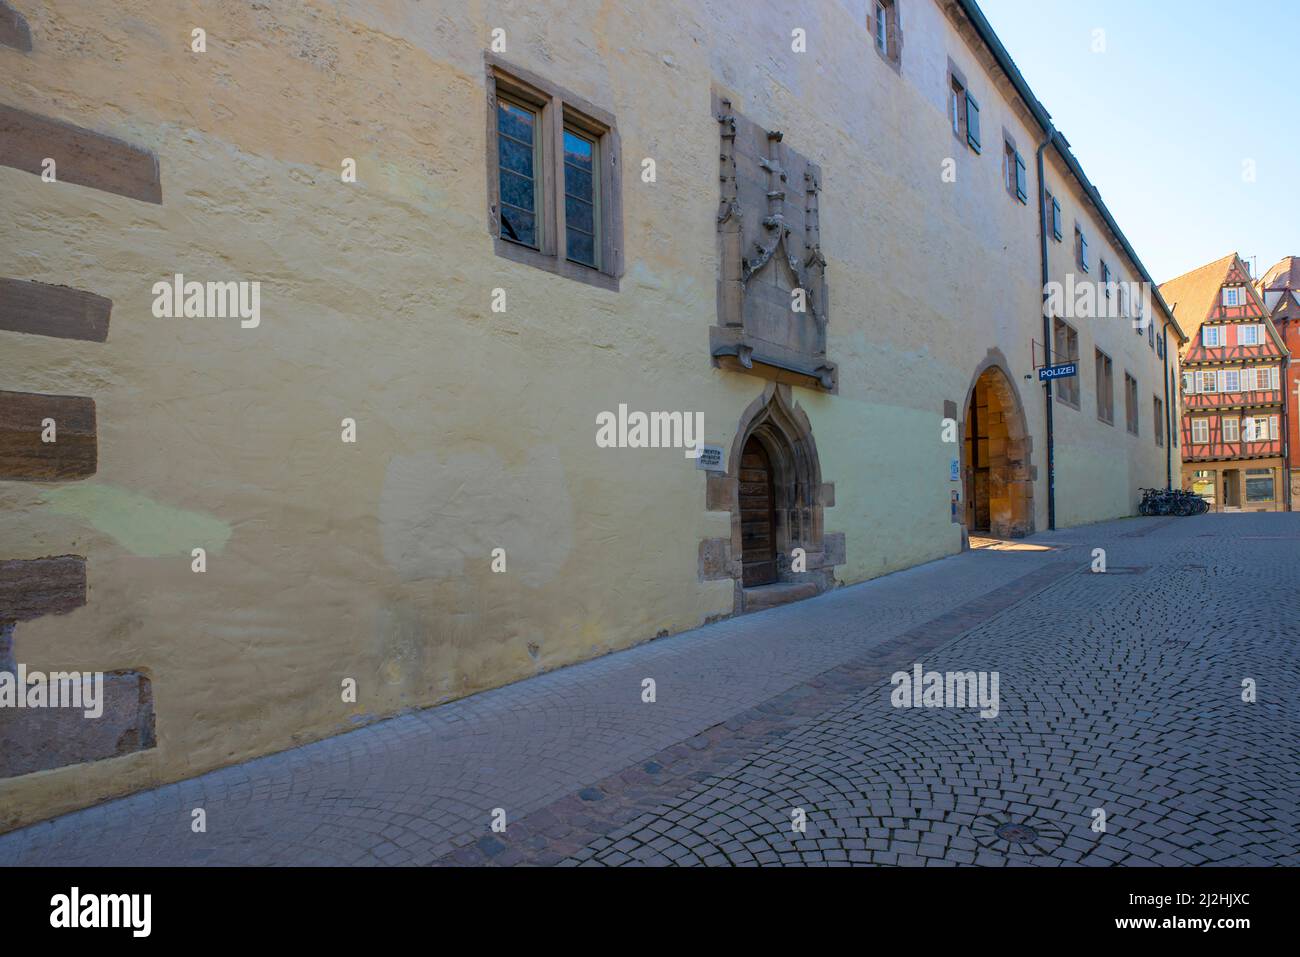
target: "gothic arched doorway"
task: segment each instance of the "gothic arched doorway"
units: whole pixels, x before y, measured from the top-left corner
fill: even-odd
[[[844,534],[823,532],[824,509],[834,505],[834,485],[822,481],[818,453],[807,413],[792,400],[790,385],[770,383],[742,414],[728,456],[726,473],[711,472],[706,483],[707,510],[731,513],[731,534],[725,538],[706,538],[700,543],[699,568],[701,580],[732,579],[737,614],[816,595],[835,586],[834,567],[846,562]]]
[[[1021,404],[1009,377],[999,365],[990,365],[978,375],[967,399],[963,441],[965,509],[965,524],[970,533],[984,532],[998,538],[1020,538],[1034,531],[1032,496],[1033,492],[1030,442]]]
[[[743,578],[744,587],[768,584],[777,581],[776,542],[776,524],[773,491],[773,477],[771,461],[762,443],[757,436],[750,436],[742,452],[738,487],[741,527]]]

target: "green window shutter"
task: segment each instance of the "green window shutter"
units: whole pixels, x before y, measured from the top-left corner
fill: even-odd
[[[1015,157],[1015,183],[1017,196],[1022,203],[1027,203],[1026,174],[1026,167],[1022,157],[1017,153]]]
[[[967,92],[966,98],[967,136],[968,143],[975,152],[981,153],[979,107],[977,101]]]

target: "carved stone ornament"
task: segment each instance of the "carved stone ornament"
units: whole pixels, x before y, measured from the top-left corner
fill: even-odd
[[[720,131],[720,204],[717,219],[720,272],[718,283],[718,322],[710,330],[711,354],[716,365],[752,372],[766,378],[835,392],[838,388],[836,365],[826,359],[827,287],[819,231],[820,168],[788,147],[781,131],[767,130],[736,113],[730,100],[714,93],[714,108]]]

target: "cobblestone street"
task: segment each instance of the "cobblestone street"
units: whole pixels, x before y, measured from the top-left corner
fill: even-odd
[[[793,605],[730,620],[300,748],[102,805],[0,836],[0,864],[558,864],[566,866],[702,864],[1065,865],[1300,864],[1300,664],[1300,516],[1288,513],[1127,520],[1044,534],[1008,546],[983,548]],[[892,706],[890,675],[917,663],[927,671],[999,673],[999,713],[986,719],[974,708]],[[1107,573],[1089,571],[1094,547],[1106,549]],[[190,832],[191,810],[206,810],[207,833]],[[641,702],[644,677],[657,682],[657,701]],[[507,813],[505,834],[490,829],[495,807]],[[1242,701],[1244,679],[1257,686],[1257,702]],[[803,834],[791,826],[796,808],[807,814]]]

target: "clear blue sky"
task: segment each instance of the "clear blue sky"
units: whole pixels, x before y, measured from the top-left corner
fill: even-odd
[[[1200,0],[977,0],[1015,62],[1066,138],[1153,278],[1159,283],[1233,251],[1256,259],[1259,274],[1285,255],[1300,255],[1300,5],[1296,0],[1249,0],[1227,5]],[[1105,30],[1105,53],[1092,52],[1094,29]],[[1255,160],[1255,182],[1243,181],[1243,160]]]

